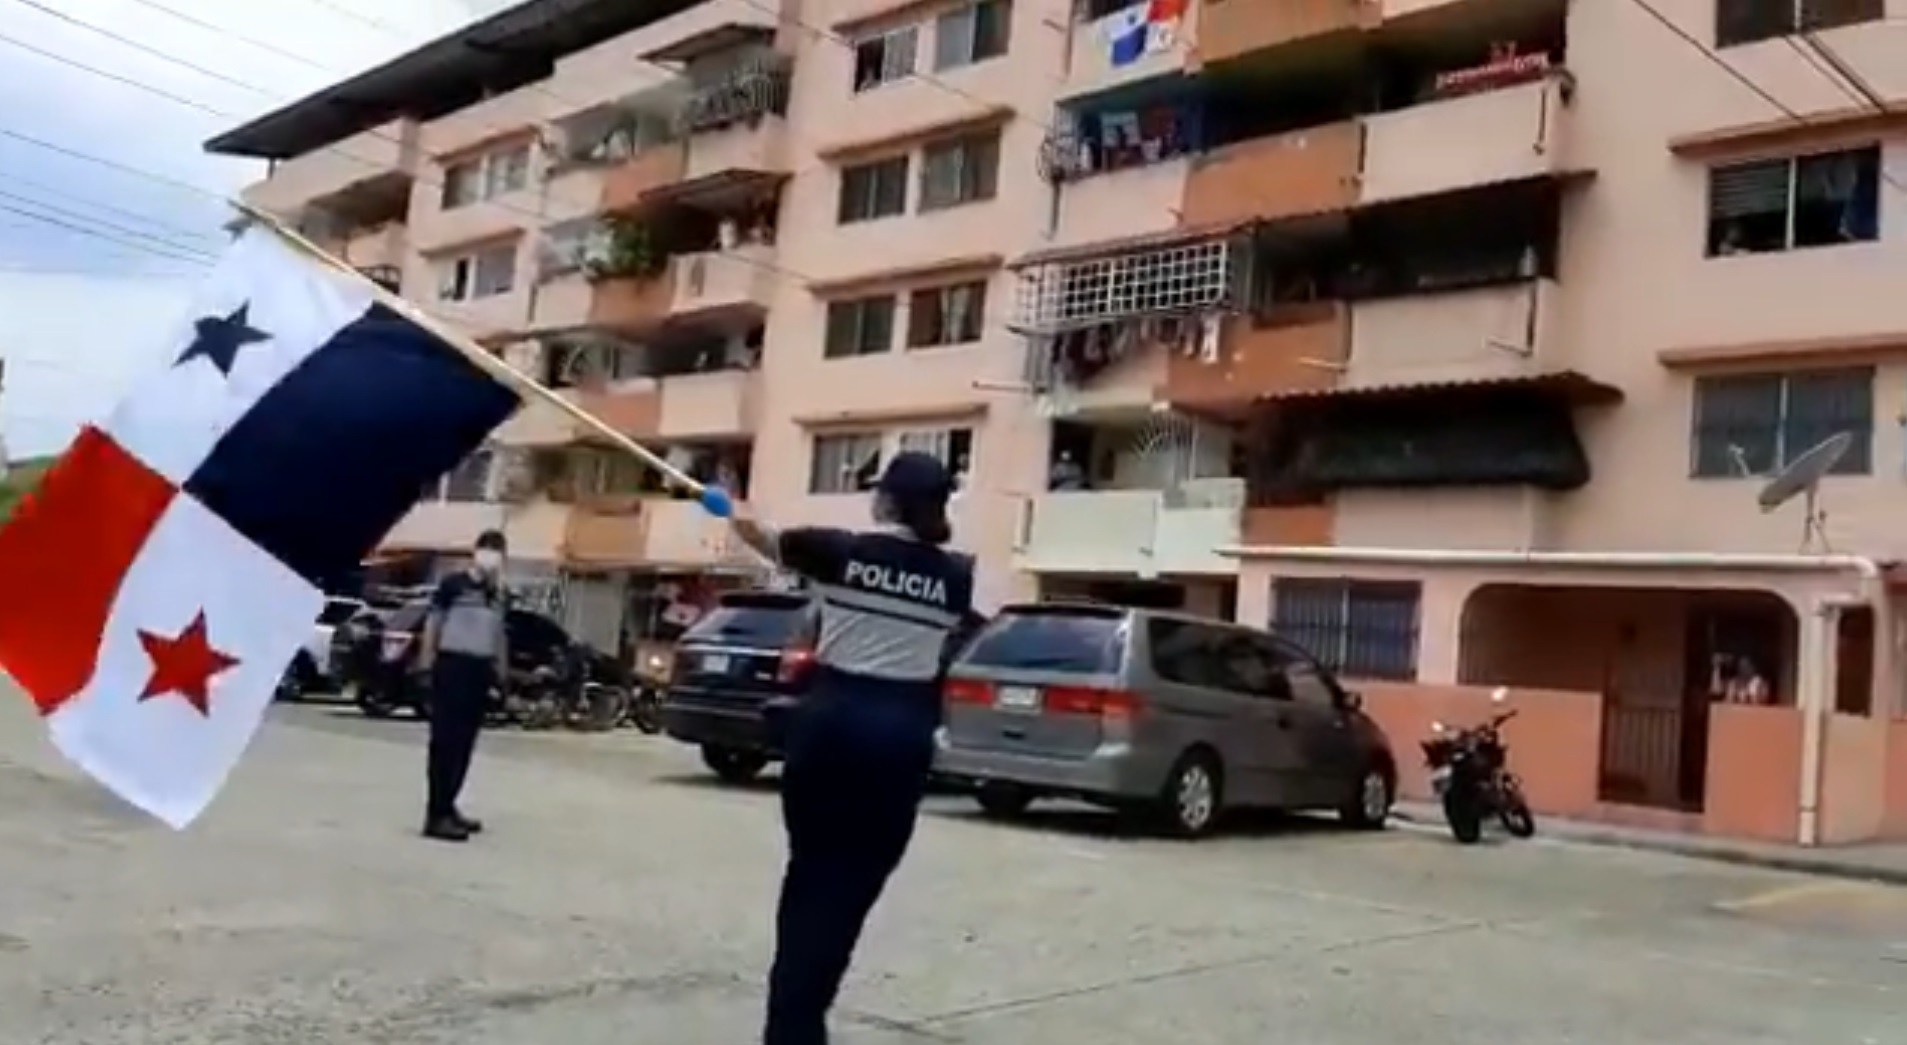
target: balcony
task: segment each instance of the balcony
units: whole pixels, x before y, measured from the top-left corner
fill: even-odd
[[[267,180],[250,187],[243,193],[245,201],[275,215],[294,214],[310,204],[364,184],[387,179],[409,181],[417,176],[422,155],[419,126],[414,120],[400,119],[359,133],[326,148],[316,150],[276,164]]]
[[[531,399],[495,430],[494,438],[501,445],[518,448],[554,448],[568,445],[576,439],[578,432],[577,423],[566,413],[554,405],[537,399]]]
[[[788,173],[793,165],[787,125],[780,117],[767,117],[755,123],[741,123],[697,133],[689,142],[683,180],[693,180],[732,171],[756,171],[772,173]]]
[[[1199,0],[1199,25],[1194,52],[1199,65],[1221,63],[1295,41],[1376,27],[1383,11],[1377,3],[1359,0]]]
[[[680,255],[672,259],[673,279],[673,296],[670,312],[676,318],[694,317],[708,323],[718,322],[722,317],[756,318],[765,313],[772,302],[778,273],[774,268],[774,247],[752,243],[729,251],[709,251]]]
[[[1333,387],[1351,344],[1348,311],[1337,303],[1282,308],[1267,319],[1241,315],[1228,320],[1221,337],[1217,357],[1209,360],[1198,354],[1174,353],[1167,361],[1163,398],[1172,403],[1193,408],[1222,409],[1237,407],[1265,395],[1293,390]]]
[[[606,212],[626,211],[636,208],[643,195],[683,179],[686,162],[685,147],[677,143],[656,146],[643,151],[603,173],[601,181],[601,209]]]
[[[1270,137],[1239,142],[1195,159],[1186,184],[1182,223],[1189,227],[1347,210],[1358,202],[1359,171],[1363,165],[1363,129],[1355,122],[1343,122]],[[1244,4],[1248,0],[1224,0],[1232,4]],[[1262,9],[1271,10],[1277,5],[1259,4]]]
[[[414,506],[385,537],[382,546],[388,549],[404,550],[461,551],[469,549],[484,530],[497,526],[503,517],[504,506],[490,502],[423,501]]]
[[[526,503],[507,506],[504,511],[503,528],[513,557],[521,560],[553,563],[561,561],[565,551],[565,539],[570,513],[570,505],[539,498]]]
[[[655,498],[645,502],[643,510],[647,518],[644,558],[647,564],[663,568],[701,569],[713,567],[739,568],[754,565],[758,562],[747,549],[734,540],[727,522],[712,517],[695,502]]]
[[[1087,95],[1181,71],[1187,66],[1188,49],[1183,42],[1197,39],[1200,5],[1193,3],[1186,6],[1185,15],[1171,32],[1155,31],[1147,46],[1135,59],[1114,65],[1111,34],[1120,19],[1129,15],[1124,10],[1090,21],[1076,22],[1072,29],[1069,67],[1060,92],[1062,98]]]
[[[1368,118],[1360,197],[1367,204],[1562,173],[1566,151],[1564,145],[1570,111],[1562,102],[1563,80],[1547,79],[1425,104]]]
[[[358,269],[402,269],[406,253],[406,226],[398,222],[390,222],[377,227],[360,230],[344,241],[340,258]]]
[[[587,315],[589,325],[635,335],[651,332],[666,322],[674,304],[674,281],[669,272],[653,276],[625,276],[609,275],[593,281],[593,291]]]
[[[1057,227],[1049,248],[1057,250],[1168,233],[1180,225],[1179,212],[1185,199],[1190,160],[1181,158],[1143,166],[1098,173],[1065,182],[1060,191]]]
[[[553,275],[539,286],[533,300],[530,329],[539,332],[567,331],[587,326],[591,320],[597,289],[581,270],[573,270]]]
[[[1516,284],[1359,302],[1351,306],[1349,350],[1341,385],[1352,387],[1496,379],[1528,375],[1557,367],[1556,312],[1560,291],[1549,279]]]
[[[1111,490],[1044,493],[1024,502],[1023,543],[1016,556],[1015,568],[1044,573],[1134,575],[1147,578],[1173,574],[1235,573],[1235,563],[1214,554],[1213,548],[1238,544],[1240,512],[1236,504],[1183,503],[1159,490]],[[1185,484],[1191,488],[1212,482],[1203,481]],[[1221,480],[1217,483],[1237,485],[1237,480]]]
[[[715,438],[743,435],[753,432],[758,380],[756,371],[734,369],[703,373],[673,375],[661,379],[656,429],[660,436],[671,439]]]
[[[642,498],[589,498],[570,509],[564,527],[562,558],[566,565],[605,568],[631,567],[645,562],[647,515]]]
[[[655,382],[646,380],[605,387],[564,392],[566,396],[573,395],[579,407],[619,432],[637,438],[653,438],[657,435],[661,404],[661,396]]]

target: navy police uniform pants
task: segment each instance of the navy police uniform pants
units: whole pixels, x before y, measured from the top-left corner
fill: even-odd
[[[824,1045],[828,1039],[826,1020],[868,915],[909,844],[931,764],[937,708],[913,706],[884,694],[846,692],[815,693],[793,717],[782,781],[782,810],[790,850],[777,912],[777,945],[770,977],[764,1045]]]
[[[496,678],[495,664],[491,659],[441,652],[431,668],[429,739],[427,759],[427,815],[435,819],[456,814],[458,797],[465,781]]]

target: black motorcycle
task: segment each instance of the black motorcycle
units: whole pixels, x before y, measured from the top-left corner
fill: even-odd
[[[580,644],[563,651],[554,663],[546,663],[526,672],[515,672],[503,701],[507,719],[527,730],[541,730],[562,727],[580,731],[598,732],[616,728],[627,716],[633,699],[626,682],[596,669],[596,659]]]
[[[1514,838],[1528,838],[1535,833],[1535,822],[1518,777],[1507,768],[1507,749],[1500,736],[1500,728],[1517,714],[1512,709],[1494,714],[1486,724],[1451,731],[1441,722],[1433,723],[1433,737],[1421,742],[1427,766],[1432,770],[1432,789],[1441,801],[1452,835],[1461,844],[1479,842],[1485,820],[1494,815]],[[1508,692],[1499,688],[1492,696],[1493,703],[1502,704]]]

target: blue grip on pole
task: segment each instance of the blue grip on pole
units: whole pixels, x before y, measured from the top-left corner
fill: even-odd
[[[718,486],[710,485],[702,489],[698,498],[701,505],[710,515],[719,518],[729,518],[733,513],[733,501],[724,489]]]

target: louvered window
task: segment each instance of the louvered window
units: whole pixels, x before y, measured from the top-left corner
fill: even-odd
[[[1869,147],[1772,160],[1760,160],[1711,168],[1709,178],[1708,255],[1729,256],[1871,241],[1879,236],[1880,147]]]

